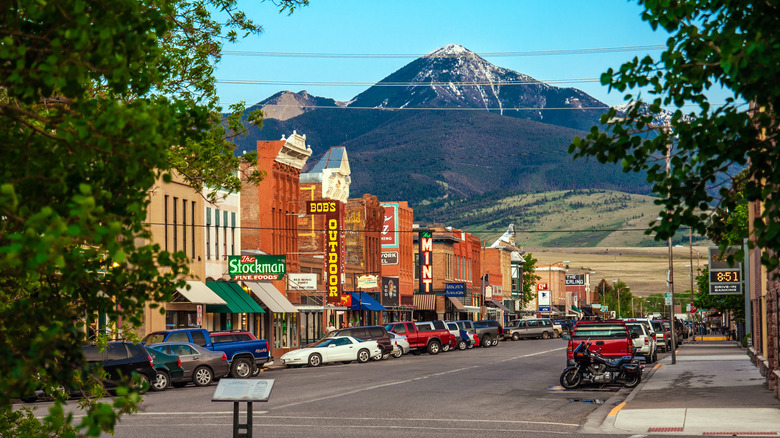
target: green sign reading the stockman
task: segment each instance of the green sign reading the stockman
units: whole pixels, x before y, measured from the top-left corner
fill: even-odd
[[[286,274],[286,255],[242,255],[240,256],[228,256],[228,272],[232,280],[239,281],[257,281],[280,280]]]

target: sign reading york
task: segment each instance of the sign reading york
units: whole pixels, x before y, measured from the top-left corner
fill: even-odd
[[[282,279],[286,272],[286,255],[259,255],[255,256],[243,255],[241,256],[228,256],[228,272],[232,279],[236,281],[250,281],[277,280]]]

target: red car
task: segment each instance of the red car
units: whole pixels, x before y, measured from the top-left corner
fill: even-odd
[[[604,358],[613,359],[617,359],[627,356],[633,356],[633,343],[632,338],[623,320],[607,320],[605,321],[579,321],[574,327],[571,335],[568,340],[567,357],[567,364],[571,366],[574,362],[572,356],[573,350],[582,342],[591,342],[591,351],[598,351]]]

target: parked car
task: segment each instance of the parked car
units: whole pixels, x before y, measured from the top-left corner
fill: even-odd
[[[258,374],[263,365],[271,359],[270,351],[266,340],[232,340],[228,342],[214,342],[209,332],[203,329],[190,329],[168,330],[153,332],[144,337],[143,342],[150,344],[169,342],[177,342],[192,343],[212,351],[225,353],[230,367],[231,376],[235,378],[246,378]],[[220,332],[216,332],[216,336],[226,336]]]
[[[657,348],[661,348],[665,352],[670,351],[671,347],[671,336],[668,323],[664,325],[664,321],[657,319],[649,320],[656,334]]]
[[[522,339],[535,338],[548,339],[556,336],[552,321],[548,318],[528,318],[509,321],[511,325],[506,327],[503,338],[515,340]]]
[[[655,349],[655,345],[650,334],[645,325],[639,322],[626,322],[626,326],[632,338],[634,350],[634,356],[639,355],[645,358],[646,363],[654,363],[657,359]]]
[[[107,388],[115,388],[123,378],[138,375],[141,380],[139,389],[144,393],[151,387],[151,382],[156,381],[156,374],[151,356],[143,346],[121,341],[119,342],[110,342],[103,348],[96,345],[86,345],[81,349],[87,363],[100,363],[108,375],[108,379],[104,383]]]
[[[344,328],[329,332],[324,338],[344,337],[347,336],[363,340],[371,340],[376,341],[382,353],[371,357],[377,360],[389,358],[393,351],[393,345],[387,330],[382,326],[362,326],[356,327]]]
[[[167,354],[177,355],[181,361],[181,365],[184,370],[184,374],[181,381],[172,381],[173,387],[182,387],[191,381],[197,386],[207,386],[216,379],[226,377],[230,372],[230,367],[225,352],[215,351],[210,350],[202,346],[190,343],[180,342],[165,342],[167,343],[152,344],[148,346]]]
[[[640,323],[644,325],[646,331],[650,337],[651,348],[653,352],[655,358],[653,361],[654,363],[657,358],[657,353],[659,349],[659,341],[658,334],[656,333],[651,321],[649,318],[623,318],[623,320],[626,324],[631,323]]]
[[[427,330],[419,329],[415,323],[406,321],[408,322],[397,322],[386,324],[385,330],[406,336],[412,351],[426,351],[430,354],[438,354],[441,350],[443,345],[450,343],[451,335],[449,330]]]
[[[562,330],[563,334],[570,334],[572,330],[575,323],[576,322],[569,319],[558,319],[553,321],[555,322],[553,323],[560,325]]]
[[[171,386],[173,380],[178,381],[183,380],[184,370],[181,364],[181,360],[178,356],[170,355],[155,349],[148,347],[146,349],[152,359],[156,373],[156,378],[151,385],[151,389],[157,391],[161,391],[166,389]]]
[[[370,358],[383,354],[377,341],[373,340],[363,340],[348,336],[326,338],[310,346],[291,351],[284,354],[281,358],[282,365],[291,366],[301,366],[308,365],[313,367],[317,367],[324,363],[335,362],[349,363],[355,360],[361,363],[369,362]]]
[[[456,344],[456,348],[460,350],[464,350],[474,345],[474,338],[469,335],[467,331],[462,329],[454,322],[446,322],[446,325],[450,332],[455,338]]]
[[[480,328],[495,328],[496,332],[494,336],[491,336],[492,332],[486,332],[481,335],[477,329],[477,334],[480,335],[480,339],[483,339],[483,345],[488,342],[484,340],[484,336],[489,336],[489,341],[491,346],[497,346],[500,340],[503,335],[503,327],[498,321],[494,320],[481,320],[474,322],[474,327],[478,329]]]
[[[446,352],[452,349],[457,349],[457,340],[455,334],[454,336],[448,327],[447,328],[446,322],[439,320],[434,320],[430,321],[419,322],[415,323],[419,331],[433,331],[437,330],[442,331],[446,331],[450,332],[450,335],[448,343],[443,337],[441,351]]]
[[[406,336],[400,335],[393,332],[389,332],[390,337],[392,342],[394,346],[393,353],[392,352],[393,357],[398,358],[405,354],[408,354],[410,350],[410,346]]]
[[[599,351],[602,357],[609,359],[619,359],[628,356],[633,357],[633,342],[631,337],[625,324],[622,320],[607,320],[603,321],[579,321],[574,327],[572,334],[568,336],[567,359],[567,364],[570,366],[574,365],[572,354],[575,348],[581,343],[589,343],[591,351]]]

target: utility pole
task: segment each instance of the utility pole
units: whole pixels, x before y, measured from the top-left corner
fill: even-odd
[[[674,310],[674,294],[673,271],[673,259],[672,238],[668,237],[668,256],[669,260],[668,283],[671,298],[670,311],[670,333],[672,342],[671,345],[672,349],[671,354],[671,364],[676,364],[676,344]],[[667,178],[670,178],[671,172],[671,157],[672,143],[667,144],[666,164]]]

